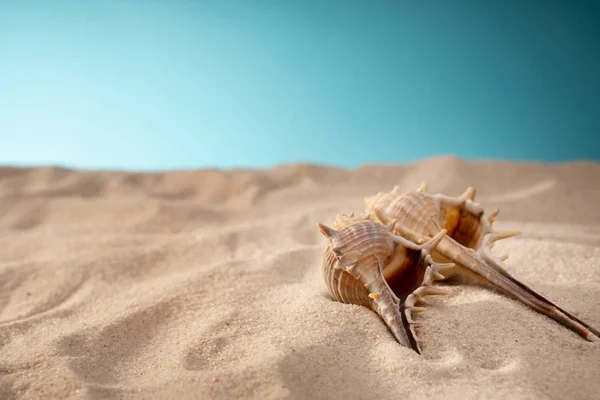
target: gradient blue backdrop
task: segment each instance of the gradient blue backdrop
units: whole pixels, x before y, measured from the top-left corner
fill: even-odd
[[[23,165],[55,164],[83,168],[164,169],[210,167],[268,167],[277,163],[314,162],[351,167],[364,163],[406,162],[441,154],[452,154],[471,159],[496,158],[554,161],[600,158],[600,8],[597,2],[565,1],[372,1],[348,0],[132,1],[84,0],[0,1],[0,163]]]

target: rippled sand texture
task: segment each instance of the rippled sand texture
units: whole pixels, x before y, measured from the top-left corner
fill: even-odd
[[[522,235],[499,243],[494,250],[511,255],[506,264],[519,277],[596,328],[600,327],[600,164],[578,163],[552,166],[510,163],[466,163],[455,158],[436,158],[405,166],[371,166],[352,171],[304,165],[283,166],[270,170],[197,171],[144,174],[113,172],[77,172],[58,168],[0,169],[0,398],[264,399],[273,398],[312,399],[484,398],[489,399],[597,399],[600,392],[600,343],[589,343],[566,328],[506,297],[476,287],[453,287],[451,296],[431,297],[428,311],[416,317],[422,322],[423,357],[398,345],[376,314],[367,308],[336,303],[327,296],[319,267],[326,240],[316,230],[316,221],[330,223],[336,212],[363,211],[363,197],[398,186],[410,191],[426,180],[431,190],[458,195],[470,184],[478,189],[478,201],[501,208],[498,226],[522,230]]]

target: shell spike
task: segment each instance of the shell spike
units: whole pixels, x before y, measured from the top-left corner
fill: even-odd
[[[498,208],[493,208],[495,209],[490,210],[488,218],[488,221],[491,223],[493,223],[496,219],[500,212]]]
[[[427,247],[424,246],[426,245],[420,245],[413,242],[393,232],[389,232],[390,236],[395,243],[404,247],[414,250],[421,250]]]
[[[421,286],[413,292],[421,296],[440,295],[448,295],[452,293],[450,291],[439,287],[429,286]]]
[[[326,225],[319,223],[317,223],[319,230],[325,237],[330,238],[336,235],[338,231]]]
[[[425,182],[421,183],[421,184],[417,190],[417,192],[428,192],[428,185]]]
[[[500,240],[516,236],[520,234],[520,231],[503,231],[499,232],[496,232],[492,233],[490,238],[490,242],[494,242]]]
[[[452,274],[452,270],[456,267],[456,263],[438,263],[432,262],[432,269],[435,273],[438,278],[438,280],[442,280],[447,278],[448,276]]]
[[[474,200],[475,198],[476,190],[472,187],[470,185],[460,197],[462,199]]]
[[[369,297],[376,301],[380,299],[381,297],[381,293],[371,293],[370,292]]]
[[[426,252],[430,252],[437,247],[437,246],[441,241],[444,237],[446,235],[447,231],[446,229],[443,229],[431,239],[423,244],[422,246],[428,251]]]

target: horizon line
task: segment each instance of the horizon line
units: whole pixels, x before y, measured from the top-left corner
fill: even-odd
[[[107,164],[103,166],[88,166],[66,163],[58,163],[0,162],[0,169],[57,169],[81,172],[110,172],[143,173],[184,172],[201,171],[237,171],[241,170],[256,171],[265,171],[288,167],[303,166],[351,171],[374,167],[389,167],[415,165],[420,163],[443,160],[450,160],[470,164],[494,163],[540,165],[600,164],[600,160],[585,158],[568,158],[553,161],[536,159],[502,157],[504,158],[468,157],[450,154],[439,154],[402,161],[390,162],[365,162],[352,166],[344,166],[339,164],[310,161],[295,161],[266,164],[262,166],[250,165],[234,165],[226,166],[206,165],[157,168],[143,168],[111,166]]]

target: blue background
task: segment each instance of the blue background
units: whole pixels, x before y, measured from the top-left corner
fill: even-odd
[[[600,159],[600,2],[562,1],[366,1],[356,0],[124,1],[3,1],[0,5],[0,163],[16,165],[58,164],[69,167],[149,170],[212,167],[267,167],[281,163],[308,162],[353,167],[366,163],[402,163],[438,155],[455,155],[469,159],[501,159],[553,161]]]

